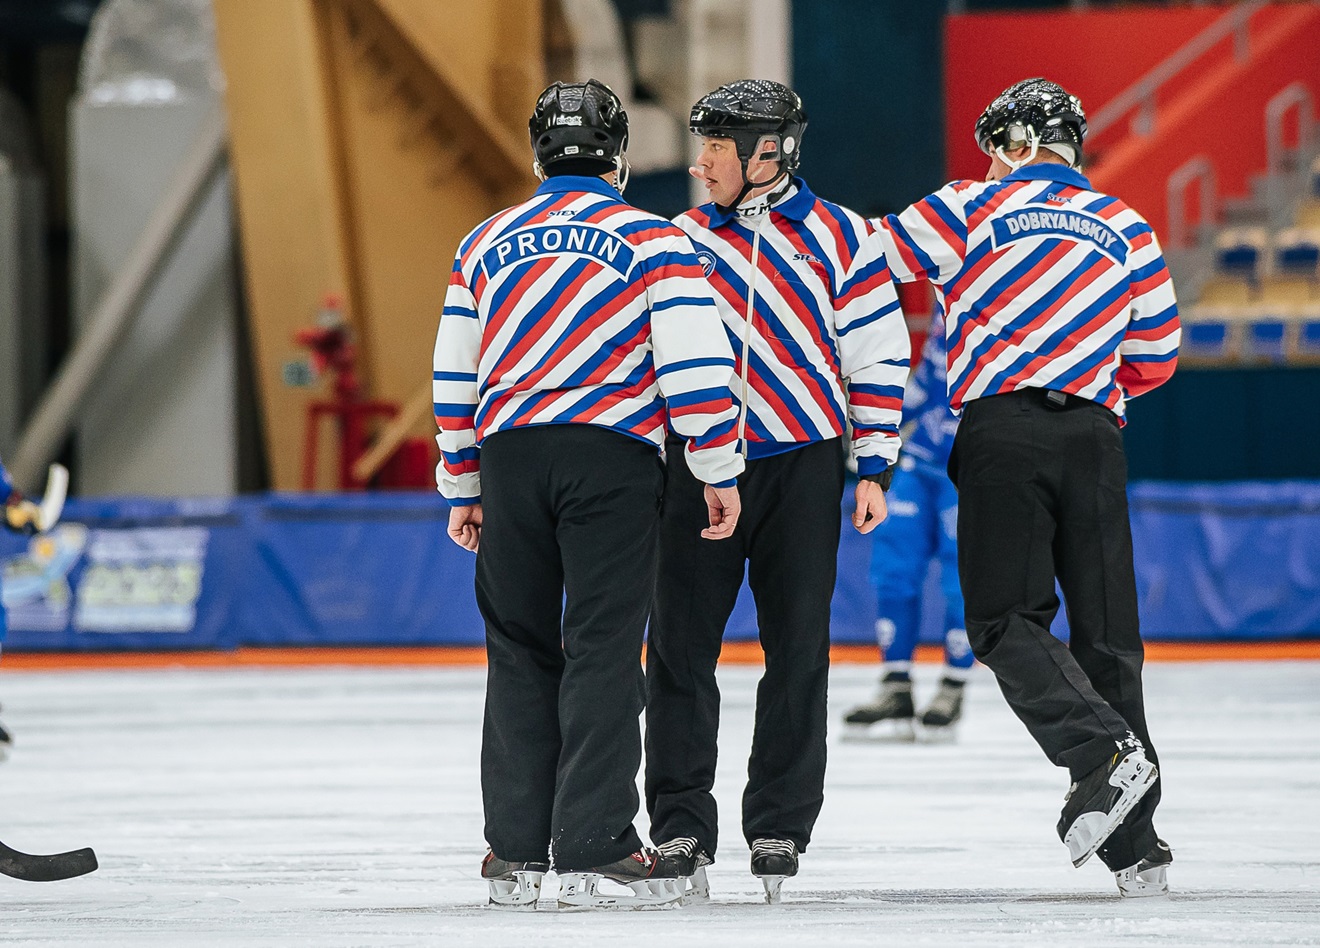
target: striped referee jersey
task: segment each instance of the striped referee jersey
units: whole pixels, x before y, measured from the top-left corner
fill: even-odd
[[[686,439],[688,465],[699,479],[718,486],[731,485],[744,464],[736,449],[735,412],[729,388],[735,362],[691,242],[672,223],[626,204],[615,189],[597,177],[557,176],[543,182],[531,200],[498,213],[464,238],[455,259],[434,349],[433,396],[441,458],[436,477],[440,491],[453,506],[480,503],[480,443],[491,433],[535,425],[592,424],[662,446],[667,424]]]
[[[1057,390],[1090,399],[1124,417],[1125,401],[1161,385],[1174,371],[1180,332],[1174,289],[1151,225],[1119,199],[1096,192],[1083,174],[1060,164],[1042,163],[1020,168],[998,182],[957,181],[902,211],[875,222],[878,240],[899,281],[931,280],[946,314],[948,385],[951,407],[956,413],[970,400],[1027,388]]]
[[[910,339],[886,261],[865,218],[815,196],[800,178],[794,178],[789,190],[765,212],[752,216],[706,204],[674,219],[692,239],[715,296],[736,361],[734,396],[739,408],[738,438],[748,459],[764,457],[842,435],[851,421],[852,449],[860,474],[878,474],[896,461],[900,446],[899,425],[911,350]]]

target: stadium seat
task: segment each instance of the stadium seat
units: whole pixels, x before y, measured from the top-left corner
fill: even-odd
[[[1303,309],[1296,314],[1294,333],[1290,354],[1290,361],[1301,362],[1313,364],[1320,363],[1320,304],[1314,304]]]
[[[1278,363],[1286,361],[1290,354],[1290,345],[1294,321],[1285,311],[1265,306],[1243,315],[1239,350],[1240,356],[1244,361]]]
[[[1241,325],[1233,309],[1213,306],[1198,305],[1190,308],[1183,315],[1183,333],[1179,356],[1180,361],[1213,363],[1231,361],[1237,358]]]
[[[1257,227],[1237,227],[1225,229],[1216,240],[1215,263],[1219,273],[1251,280],[1258,279],[1268,240],[1265,229]]]
[[[1294,227],[1279,232],[1274,238],[1273,265],[1273,272],[1279,276],[1300,277],[1315,280],[1320,262],[1320,230],[1301,227]]]

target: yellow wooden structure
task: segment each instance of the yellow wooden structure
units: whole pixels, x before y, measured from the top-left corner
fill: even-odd
[[[226,78],[231,143],[254,352],[273,487],[298,488],[306,404],[322,391],[289,386],[282,377],[283,365],[300,356],[292,334],[312,322],[323,295],[334,292],[343,298],[360,347],[359,367],[369,397],[407,403],[428,402],[431,350],[453,254],[460,238],[481,219],[527,196],[534,187],[525,121],[544,82],[544,0],[214,0],[219,47]],[[425,411],[410,428],[421,435],[435,430]],[[318,485],[330,487],[330,457],[325,457]]]

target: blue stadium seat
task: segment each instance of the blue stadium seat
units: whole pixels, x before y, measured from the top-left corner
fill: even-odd
[[[1191,308],[1184,315],[1180,359],[1199,362],[1213,362],[1230,361],[1237,356],[1236,322],[1228,312],[1214,308]]]
[[[1267,239],[1265,231],[1260,228],[1230,228],[1221,232],[1216,241],[1215,254],[1215,266],[1221,274],[1253,281],[1258,277],[1262,266]]]
[[[1284,277],[1297,277],[1315,280],[1320,262],[1320,232],[1309,228],[1290,228],[1277,234],[1274,243],[1274,273]]]
[[[1289,355],[1288,338],[1289,322],[1279,316],[1261,316],[1253,318],[1246,324],[1242,341],[1242,355],[1246,360],[1272,362],[1284,362]]]
[[[1312,312],[1301,316],[1298,325],[1294,353],[1300,360],[1311,361],[1320,360],[1320,312]]]

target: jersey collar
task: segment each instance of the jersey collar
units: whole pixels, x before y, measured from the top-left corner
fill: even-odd
[[[535,192],[537,196],[546,194],[572,192],[591,192],[622,201],[623,199],[618,190],[598,177],[567,175],[559,175],[549,178],[542,182]]]
[[[771,212],[800,222],[806,219],[817,200],[802,178],[794,176],[793,181],[797,188],[796,193],[772,207]],[[714,228],[723,226],[739,218],[733,210],[722,211],[719,206],[711,202],[698,208],[709,216],[709,227]]]
[[[1088,179],[1080,172],[1064,165],[1051,162],[1022,166],[1000,180],[1005,183],[1017,181],[1036,180],[1045,180],[1057,182],[1089,191],[1093,189]]]

